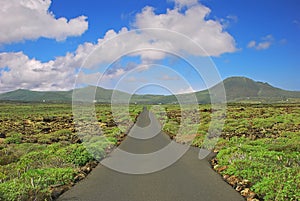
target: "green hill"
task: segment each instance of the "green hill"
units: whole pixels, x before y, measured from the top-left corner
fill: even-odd
[[[115,91],[98,87],[89,86],[89,87],[67,91],[33,91],[21,89],[18,90],[0,94],[0,100],[5,101],[30,102],[72,102],[72,96],[75,95],[79,101],[86,101],[88,97],[94,97],[94,100],[101,103],[110,103],[113,92],[115,99],[124,103],[127,99],[132,103],[138,103],[143,104],[150,103],[155,104],[159,103],[164,104],[168,104],[177,102],[177,99],[175,95],[136,95],[138,94],[131,95],[127,93],[119,91]],[[295,100],[300,101],[300,91],[288,91],[273,87],[267,83],[257,82],[245,77],[231,77],[224,80],[223,82],[226,93],[227,102],[279,102]],[[210,103],[210,99],[209,90],[204,90],[195,93],[199,103]],[[211,88],[214,92],[222,85],[218,84]],[[188,98],[189,94],[183,94],[179,95]]]
[[[223,81],[226,93],[227,100],[230,102],[237,102],[241,101],[254,100],[268,102],[268,101],[272,102],[285,101],[289,99],[298,98],[299,100],[300,96],[300,92],[298,91],[290,91],[284,90],[274,87],[267,83],[260,82],[256,82],[248,78],[244,77],[230,77],[232,78],[228,78]]]
[[[0,95],[0,100],[12,101],[23,102],[63,102],[70,101],[72,97],[72,91],[42,91],[44,92],[36,91],[32,91],[23,89],[19,89],[17,90],[1,94]]]
[[[71,95],[71,99],[65,101],[72,101],[72,97],[78,101],[89,101],[92,99],[98,102],[99,103],[109,103],[112,98],[112,96],[117,97],[116,99],[118,100],[122,100],[123,102],[128,99],[130,99],[131,95],[127,93],[116,90],[105,89],[100,87],[90,86],[87,87],[78,89],[75,89],[71,91],[70,90]]]

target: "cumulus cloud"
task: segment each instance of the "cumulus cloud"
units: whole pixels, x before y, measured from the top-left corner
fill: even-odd
[[[64,62],[62,62],[62,58],[57,58],[56,60],[43,63],[35,59],[31,59],[20,51],[15,53],[0,53],[0,69],[6,68],[7,70],[1,72],[0,81],[0,86],[1,92],[9,91],[14,90],[19,88],[37,90],[67,90],[73,87],[74,81],[74,77],[75,69],[70,68],[70,66],[67,62],[70,55],[63,58]]]
[[[107,31],[104,37],[99,39],[96,44],[86,43],[80,46],[77,52],[84,55],[92,49],[96,49],[97,53],[94,58],[89,58],[88,63],[84,63],[86,67],[92,68],[103,62],[108,62],[120,56],[129,49],[137,51],[132,56],[139,56],[144,64],[150,63],[154,60],[159,60],[165,58],[167,52],[177,52],[182,50],[187,52],[192,55],[201,56],[218,56],[222,54],[236,51],[235,42],[234,38],[227,32],[223,29],[223,25],[220,22],[206,19],[210,13],[210,9],[202,5],[196,1],[175,1],[176,5],[173,9],[168,9],[164,14],[156,14],[153,7],[147,6],[139,13],[136,16],[132,26],[141,31],[133,32],[124,26],[120,31],[111,30]],[[192,49],[190,44],[185,44],[176,37],[183,34],[192,41],[197,43],[204,51]],[[177,6],[179,3],[190,6],[183,13]],[[147,28],[158,28],[156,32],[147,30]],[[96,55],[106,55],[102,57]],[[172,32],[177,34],[170,34]]]
[[[219,19],[220,22],[224,28],[228,28],[229,27],[233,24],[238,22],[238,17],[234,15],[227,15],[226,18],[223,18]]]
[[[71,89],[74,85],[76,74],[82,65],[88,69],[94,69],[99,68],[99,64],[106,64],[123,56],[122,54],[128,50],[136,50],[133,52],[128,52],[128,56],[139,57],[141,62],[122,67],[116,66],[104,75],[100,73],[95,73],[89,74],[84,71],[76,78],[83,82],[90,83],[95,81],[101,76],[108,81],[118,77],[135,68],[141,71],[149,70],[152,61],[164,59],[167,56],[165,52],[184,51],[192,55],[201,56],[218,56],[224,53],[232,52],[236,51],[234,38],[226,31],[221,23],[215,20],[207,19],[211,10],[194,0],[175,0],[175,5],[173,9],[169,9],[164,13],[160,14],[156,14],[154,8],[148,6],[136,15],[132,28],[144,29],[139,31],[131,31],[125,27],[118,31],[110,30],[101,38],[95,43],[86,42],[78,46],[76,51],[56,58],[47,62],[42,62],[27,56],[23,52],[11,53],[0,53],[0,88],[2,92],[22,88],[37,90],[62,90]],[[14,42],[25,39],[32,39],[40,37],[47,37],[61,40],[71,35],[81,35],[87,28],[86,17],[78,17],[68,21],[64,18],[56,19],[48,10],[51,0],[45,0],[32,1],[28,0],[5,0],[0,2],[0,15],[7,14],[10,16],[12,12],[17,12],[17,17],[1,17],[9,20],[2,20],[0,24],[2,28],[0,32],[0,43],[5,43]],[[143,28],[159,28],[163,30],[170,30],[185,35],[193,41],[200,45],[205,51],[199,52],[192,49],[181,41],[174,38],[170,31],[164,31],[155,33]],[[168,80],[174,79],[166,76],[161,79]],[[85,60],[91,53],[96,51],[97,52]],[[184,5],[186,9],[180,10]],[[183,89],[186,91],[192,91],[189,89]]]
[[[79,72],[76,76],[76,87],[91,85],[94,86],[100,84],[101,84],[101,87],[107,88],[111,87],[110,82],[114,80],[114,78],[120,77],[121,76],[125,73],[123,69],[118,69],[115,73],[111,74],[104,74],[99,72],[91,73]]]
[[[206,19],[210,13],[210,9],[194,0],[175,0],[175,7],[172,9],[167,9],[166,13],[156,14],[153,7],[147,6],[139,13],[135,16],[135,20],[132,24],[133,28],[142,29],[136,32],[131,32],[128,28],[124,27],[119,31],[111,30],[107,31],[104,37],[99,39],[96,44],[86,43],[80,47],[82,53],[86,50],[89,52],[92,48],[97,49],[97,55],[105,55],[105,57],[101,57],[89,58],[90,63],[85,65],[93,68],[97,63],[110,61],[121,55],[125,50],[132,49],[138,50],[131,55],[140,56],[144,64],[150,63],[154,60],[159,60],[165,58],[167,52],[176,52],[183,50],[193,55],[200,56],[218,56],[222,54],[236,51],[235,42],[234,38],[229,33],[225,31],[223,25],[216,20]],[[177,38],[171,38],[176,37],[181,34],[186,36],[192,41],[197,43],[204,50],[200,52],[191,48],[191,44],[184,44]],[[183,12],[177,7],[179,5],[190,6]],[[156,32],[147,30],[147,28],[158,28]],[[171,34],[171,32],[177,32],[179,35]],[[106,42],[113,38],[113,42]],[[144,51],[137,51],[142,49]]]
[[[257,42],[254,40],[250,41],[247,46],[249,48],[253,48],[257,50],[264,50],[269,48],[273,43],[274,39],[272,35],[268,35],[264,37],[262,37],[261,42]]]
[[[175,93],[177,94],[183,94],[196,92],[190,85],[189,87],[180,89]]]
[[[101,81],[106,81],[114,79],[123,75],[127,70],[122,68],[115,69],[111,72],[104,74],[98,72],[94,73],[88,73],[80,72],[77,76],[77,73],[84,59],[85,59],[84,54],[80,55],[81,52],[77,50],[77,54],[68,53],[64,56],[55,58],[55,60],[51,60],[47,62],[42,62],[32,58],[30,58],[22,52],[8,53],[0,53],[0,93],[3,92],[15,90],[20,88],[41,91],[47,90],[54,91],[71,90],[74,86],[76,78],[78,83],[95,84],[101,77]],[[78,49],[82,49],[81,45]]]
[[[187,6],[188,7],[198,4],[198,0],[172,0],[170,1],[174,1],[176,6],[180,8]]]
[[[176,6],[174,9],[168,9],[166,13],[160,14],[156,14],[154,8],[148,6],[143,9],[142,12],[137,14],[134,26],[141,29],[144,28],[159,28],[171,30],[185,35],[197,43],[206,51],[209,56],[218,56],[221,54],[236,51],[235,42],[234,38],[227,32],[225,32],[221,23],[207,18],[210,13],[210,9],[201,4],[197,4],[190,7],[182,13]],[[179,40],[178,43],[172,44],[174,48],[178,49],[184,45]]]
[[[0,44],[10,43],[17,42],[28,39],[36,39],[41,37],[50,38],[58,40],[63,40],[70,36],[79,36],[83,34],[88,28],[87,17],[81,16],[68,20],[63,17],[59,18],[55,18],[54,14],[48,11],[52,0],[0,0],[0,19],[1,17],[0,26],[1,27],[0,34]]]

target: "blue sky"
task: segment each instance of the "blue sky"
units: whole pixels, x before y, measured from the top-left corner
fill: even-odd
[[[185,61],[177,57],[146,51],[123,57],[105,73],[103,67],[79,69],[82,63],[87,57],[93,48],[98,48],[102,45],[98,40],[107,41],[111,38],[121,35],[120,31],[125,34],[131,30],[138,28],[163,28],[181,33],[197,42],[204,48],[208,55],[204,56],[199,53],[199,57],[212,61],[219,73],[222,79],[233,76],[245,76],[258,81],[267,82],[274,86],[289,90],[300,90],[300,3],[296,0],[243,0],[229,0],[225,1],[209,0],[198,1],[194,0],[143,0],[121,1],[114,0],[106,1],[87,0],[83,1],[75,0],[47,0],[43,3],[38,0],[29,0],[22,4],[16,0],[4,0],[0,5],[0,13],[2,28],[0,32],[0,92],[24,88],[34,90],[68,90],[74,87],[75,78],[81,77],[80,82],[87,84],[93,84],[97,83],[101,86],[114,89],[119,80],[125,81],[122,85],[122,90],[129,91],[152,82],[161,86],[161,90],[156,87],[146,87],[138,90],[142,93],[166,93],[164,87],[171,87],[172,93],[179,93],[205,89],[205,81],[201,80],[201,75],[195,77],[192,68],[184,65]],[[180,41],[173,39],[174,47],[178,52],[182,50]],[[141,47],[132,40],[127,40],[126,44],[137,48]],[[97,58],[106,64],[109,60],[103,61],[103,57],[111,58],[103,53]],[[150,66],[156,66],[152,64],[169,66],[169,70]],[[133,38],[138,36],[141,43],[146,36],[131,34]],[[161,43],[153,46],[155,48],[165,47]],[[186,57],[193,53],[187,51]],[[192,17],[188,17],[187,13],[191,13]],[[142,65],[146,68],[138,70]],[[115,56],[121,52],[114,52]],[[207,13],[203,17],[202,12]],[[134,82],[134,88],[130,87]],[[122,47],[113,46],[117,49]]]

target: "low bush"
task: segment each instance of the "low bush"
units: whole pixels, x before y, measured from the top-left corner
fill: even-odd
[[[20,144],[22,141],[22,134],[14,132],[12,133],[10,133],[7,138],[6,137],[4,142],[8,144],[14,144],[12,143],[16,144]]]
[[[282,137],[275,139],[261,139],[253,141],[246,138],[232,138],[228,143],[228,144],[221,149],[217,156],[218,161],[220,166],[229,166],[226,170],[221,173],[225,174],[234,175],[250,180],[254,184],[251,189],[266,200],[287,200],[285,201],[296,200],[300,197],[300,166],[299,162],[300,160],[299,151],[300,133],[298,133],[291,138]]]

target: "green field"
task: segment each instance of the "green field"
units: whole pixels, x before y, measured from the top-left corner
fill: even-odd
[[[98,126],[101,128],[103,135],[90,137],[88,142],[78,137],[76,130],[78,129],[73,121],[71,105],[63,104],[1,104],[0,123],[0,200],[51,200],[59,194],[69,188],[75,182],[83,178],[89,172],[94,160],[94,156],[98,159],[105,157],[112,147],[120,143],[124,135],[116,125],[113,120],[111,110],[109,105],[96,105],[96,115]],[[135,106],[130,108],[130,114],[134,120],[143,107]],[[89,143],[90,149],[97,147],[93,150],[87,151],[83,143]],[[98,139],[105,136],[106,140]]]
[[[300,104],[276,104],[272,105],[254,104],[232,104],[227,107],[226,116],[222,134],[214,148],[217,153],[216,157],[213,161],[213,168],[223,176],[225,180],[229,183],[244,196],[251,196],[252,191],[256,192],[256,197],[262,200],[287,200],[292,201],[299,200],[300,196],[300,157],[299,153],[300,149]],[[200,106],[200,123],[198,132],[193,142],[193,146],[201,146],[203,142],[205,133],[207,133],[212,112],[208,105]],[[177,134],[180,123],[180,109],[176,106],[166,106],[169,120],[163,129],[171,135]],[[248,183],[246,185],[242,184],[244,180]]]
[[[95,164],[95,159],[101,159],[124,139],[126,129],[130,128],[131,124],[121,107],[117,118],[126,128],[120,130],[115,121],[109,105],[96,105],[96,123],[99,128],[100,135],[81,136],[80,125],[75,124],[72,113],[72,106],[68,104],[19,104],[1,103],[0,124],[0,200],[52,200],[86,175]],[[218,172],[236,189],[247,196],[246,190],[255,192],[257,198],[267,200],[297,200],[300,196],[300,164],[299,160],[300,142],[300,104],[232,104],[227,106],[226,116],[222,134],[215,147],[217,154],[213,162],[213,168]],[[215,111],[211,109],[210,105],[200,105],[197,113],[190,111],[189,118],[199,114],[200,123],[196,125],[197,129],[195,133],[188,132],[187,129],[180,130],[180,125],[186,120],[181,118],[181,111],[179,105],[166,105],[154,106],[148,105],[147,107],[156,114],[159,120],[164,123],[163,129],[172,138],[180,142],[185,142],[184,136],[190,136],[195,137],[191,144],[201,147],[209,128],[212,115]],[[132,123],[142,109],[142,105],[130,105],[129,109],[130,119]],[[240,182],[248,180],[247,184],[240,188]],[[86,150],[86,142],[90,150]]]

